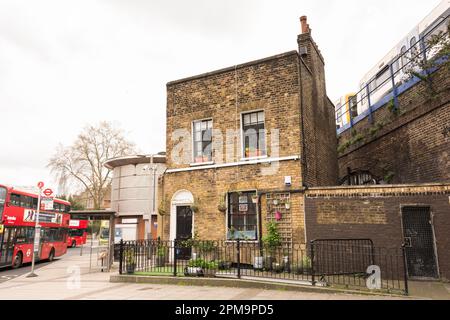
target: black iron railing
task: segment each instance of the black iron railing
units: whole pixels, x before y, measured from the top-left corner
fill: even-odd
[[[332,240],[314,240],[309,245],[295,244],[287,244],[275,247],[264,246],[257,242],[233,241],[206,241],[186,240],[166,241],[156,240],[134,241],[121,241],[116,250],[119,260],[119,273],[149,276],[198,277],[215,277],[245,279],[258,279],[268,281],[309,285],[341,287],[348,289],[365,290],[373,290],[382,292],[407,294],[408,290],[404,255],[402,249],[391,249],[375,248],[370,239],[336,239]]]

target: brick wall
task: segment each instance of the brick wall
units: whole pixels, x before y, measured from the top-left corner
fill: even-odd
[[[350,147],[339,155],[339,177],[344,177],[347,173],[347,168],[354,170],[368,170],[380,179],[393,174],[393,178],[389,183],[412,183],[445,182],[450,181],[450,78],[446,67],[438,70],[433,76],[433,86],[439,93],[435,95],[431,95],[429,90],[423,82],[418,84],[399,96],[400,115],[395,115],[385,106],[377,110],[374,114],[374,120],[371,124],[367,118],[356,124],[354,130],[348,130],[339,136],[340,145],[352,139],[352,134],[363,134],[364,140]],[[369,132],[381,121],[385,123],[381,130]]]
[[[293,177],[293,188],[300,186],[301,182],[299,175],[300,161],[294,161],[280,162],[280,169],[278,173],[270,176],[263,176],[260,171],[266,165],[250,165],[245,167],[237,167],[165,174],[162,186],[166,199],[170,200],[178,190],[187,190],[191,192],[199,208],[198,212],[194,214],[194,232],[198,234],[200,239],[225,239],[227,230],[226,219],[226,214],[219,211],[218,206],[223,195],[231,191],[246,191],[257,190],[267,192],[284,192],[289,193],[289,189],[284,189],[284,176],[289,175]],[[303,199],[300,194],[291,194],[291,216],[292,222],[291,227],[292,241],[299,243],[304,243],[304,232]],[[262,195],[261,205],[262,231],[266,231],[267,218],[270,213],[266,206],[266,195]],[[162,227],[161,235],[164,239],[168,239],[170,231],[170,214],[166,214],[161,222]],[[169,207],[167,213],[171,212]]]
[[[335,185],[337,178],[337,164],[336,137],[334,121],[334,108],[326,95],[324,61],[311,37],[309,33],[298,38],[298,44],[315,47],[302,57],[295,51],[176,81],[167,84],[167,171],[160,184],[161,199],[167,215],[160,217],[160,235],[165,239],[169,239],[171,222],[172,198],[179,190],[187,190],[192,194],[199,209],[194,215],[194,231],[201,239],[225,239],[227,230],[226,215],[218,210],[218,205],[224,194],[231,192],[258,190],[261,194],[261,227],[264,235],[267,223],[274,215],[274,208],[268,199],[284,194],[291,198],[291,207],[284,215],[280,225],[284,237],[295,242],[304,243],[304,233],[303,196],[296,192],[305,186]],[[264,111],[267,148],[267,158],[249,165],[243,158],[240,132],[242,112]],[[213,119],[213,162],[210,167],[193,166],[191,128],[194,120]],[[285,176],[292,176],[292,187],[285,187]],[[231,129],[238,133],[233,140],[226,135]],[[277,131],[279,135],[279,142],[273,140]],[[271,167],[275,171],[266,173]]]
[[[305,199],[305,219],[307,240],[340,238],[349,239],[362,239],[369,238],[373,240],[376,247],[395,248],[400,248],[404,240],[402,227],[401,206],[429,206],[432,213],[439,267],[443,279],[450,280],[450,239],[449,235],[450,225],[450,185],[425,185],[405,186],[327,188],[314,188],[307,191]]]

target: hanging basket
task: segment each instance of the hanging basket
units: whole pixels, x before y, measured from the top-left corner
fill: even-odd
[[[282,215],[281,212],[277,211],[275,214],[275,217],[276,221],[280,221],[282,219]]]

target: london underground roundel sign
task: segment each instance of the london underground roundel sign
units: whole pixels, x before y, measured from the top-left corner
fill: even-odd
[[[51,189],[47,189],[43,191],[43,194],[48,197],[50,197],[53,193],[53,191]]]

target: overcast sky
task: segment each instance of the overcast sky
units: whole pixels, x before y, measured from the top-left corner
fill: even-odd
[[[27,0],[0,0],[0,129],[0,183],[19,185],[35,185],[40,179],[52,185],[52,178],[46,166],[58,143],[69,145],[85,125],[103,120],[117,122],[143,153],[156,153],[165,149],[166,82],[297,49],[296,37],[300,30],[299,17],[307,14],[313,35],[325,58],[328,95],[333,101],[345,93],[357,89],[360,78],[441,1],[437,0],[252,0],[86,0],[67,1]]]

